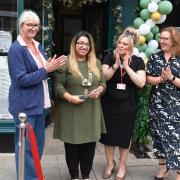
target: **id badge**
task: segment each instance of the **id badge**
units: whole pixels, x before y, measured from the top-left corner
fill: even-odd
[[[126,84],[122,83],[117,83],[117,89],[120,90],[126,90]]]

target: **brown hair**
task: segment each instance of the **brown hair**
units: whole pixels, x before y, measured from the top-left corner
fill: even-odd
[[[161,28],[161,33],[165,31],[168,32],[169,32],[170,35],[172,40],[172,47],[171,54],[174,56],[180,56],[180,32],[178,32],[176,28],[171,26],[167,27],[166,27],[162,29]]]

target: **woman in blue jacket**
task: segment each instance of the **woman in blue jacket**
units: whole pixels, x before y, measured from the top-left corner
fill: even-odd
[[[39,43],[33,39],[35,38],[40,26],[40,22],[39,18],[36,13],[29,10],[23,12],[19,19],[19,27],[20,33],[15,42],[11,46],[8,55],[8,60],[9,72],[11,80],[11,83],[9,91],[9,111],[13,116],[15,123],[16,127],[15,134],[15,145],[16,167],[18,173],[18,163],[19,159],[18,154],[19,149],[18,146],[18,136],[19,132],[18,128],[19,122],[18,115],[21,111],[27,114],[27,122],[31,124],[34,130],[36,137],[40,158],[42,155],[44,146],[45,136],[45,119],[44,110],[51,106],[50,101],[48,89],[48,85],[47,81],[48,73],[52,72],[59,67],[64,64],[66,58],[65,56],[61,56],[57,58],[55,56],[46,61],[46,57],[44,52]],[[26,140],[25,155],[25,180],[37,180],[37,176],[35,171],[34,164],[30,147],[29,139],[27,136]]]

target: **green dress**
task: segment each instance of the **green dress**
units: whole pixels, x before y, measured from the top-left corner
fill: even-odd
[[[83,85],[82,87],[82,82],[81,77],[73,77],[69,69],[68,62],[64,65],[55,72],[55,76],[54,87],[56,97],[58,100],[58,104],[57,117],[55,122],[54,131],[54,138],[60,139],[67,143],[75,144],[79,144],[93,142],[98,141],[100,138],[102,133],[106,133],[105,125],[101,105],[100,98],[94,99],[89,98],[80,104],[74,104],[70,103],[63,98],[64,93],[67,92],[73,95],[83,95],[84,89]],[[101,65],[100,61],[98,59],[97,65],[100,70],[100,78],[99,82],[93,74],[92,81],[92,85],[88,87],[89,92],[90,91],[96,88],[100,85],[105,86],[105,79],[102,72]],[[78,61],[78,66],[80,71],[84,78],[88,78],[88,66],[86,61]]]

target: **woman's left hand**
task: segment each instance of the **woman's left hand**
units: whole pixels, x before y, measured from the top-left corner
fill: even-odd
[[[103,91],[104,91],[104,87],[103,86],[99,86],[99,87],[91,91],[88,95],[89,97],[94,99],[98,98]]]
[[[169,65],[166,69],[166,78],[169,80],[171,80],[172,76],[172,74],[170,66]]]
[[[127,52],[123,60],[124,60],[123,63],[124,67],[128,67],[129,65],[129,64],[131,57],[129,52]]]

